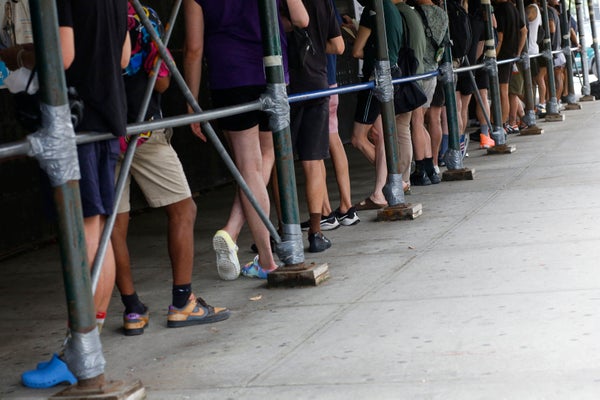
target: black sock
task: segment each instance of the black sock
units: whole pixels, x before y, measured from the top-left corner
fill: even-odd
[[[121,300],[125,307],[125,313],[128,314],[132,313],[143,314],[146,310],[145,305],[140,301],[136,292],[131,295],[121,295]]]
[[[191,282],[190,284],[180,285],[173,285],[172,294],[172,305],[177,308],[183,308],[186,304],[191,294]]]
[[[425,158],[423,161],[424,168],[426,172],[429,175],[433,175],[431,174],[435,173],[435,170],[433,162],[433,158]]]

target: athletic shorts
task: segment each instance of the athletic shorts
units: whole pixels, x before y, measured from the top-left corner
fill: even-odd
[[[429,108],[433,99],[436,88],[437,83],[437,79],[436,77],[432,77],[421,81],[422,88],[427,98],[427,102],[422,106],[425,108]]]
[[[531,58],[530,61],[530,69],[532,78],[533,78],[538,75],[540,70],[539,65],[539,58]]]
[[[510,63],[498,65],[498,78],[499,84],[507,84],[509,83],[512,72],[512,67],[514,63],[515,62],[510,62]]]
[[[381,105],[379,101],[375,96],[372,90],[363,90],[358,92],[357,97],[357,101],[354,119],[354,121],[363,124],[368,125],[372,125],[380,114],[381,112]]]
[[[172,204],[191,197],[191,192],[181,163],[175,151],[170,144],[170,138],[173,131],[161,129],[153,132],[149,139],[144,143],[137,147],[123,193],[118,206],[118,213],[130,212],[130,181],[132,175],[142,192],[151,208],[161,207]],[[122,155],[116,169],[118,175],[121,165]]]
[[[444,82],[437,80],[436,86],[434,92],[430,105],[430,107],[443,107],[445,104]]]
[[[519,67],[519,72],[516,73],[512,73],[509,84],[509,94],[513,94],[518,95],[520,96],[524,94],[524,82],[523,73],[522,73],[520,68]]]
[[[339,95],[335,94],[330,96],[329,101],[329,124],[328,122],[329,129],[329,133],[339,133],[338,122],[338,118],[337,113],[339,102]],[[330,88],[334,88],[338,86],[337,84],[332,84],[334,85],[330,85]]]
[[[315,100],[293,103],[290,108],[291,128],[291,134],[294,151],[300,161],[322,160],[329,157],[329,103],[328,98],[321,98]]]
[[[110,215],[113,209],[114,201],[115,168],[120,151],[119,139],[111,139],[97,142],[79,145],[77,149],[81,176],[79,183],[83,214],[84,217],[92,217],[98,215]]]
[[[214,108],[218,108],[237,105],[254,101],[258,99],[266,90],[266,86],[261,85],[255,86],[245,86],[228,89],[211,90],[212,103]],[[258,125],[260,131],[269,131],[269,116],[266,112],[260,111],[249,112],[219,119],[219,128],[230,131],[240,131],[248,129]]]

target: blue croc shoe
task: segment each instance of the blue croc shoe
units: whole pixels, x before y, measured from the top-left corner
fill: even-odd
[[[52,360],[46,363],[40,363],[37,368],[39,369],[27,371],[22,374],[22,382],[24,386],[31,388],[49,388],[65,382],[72,384],[77,383],[77,379],[72,373],[64,362],[55,353]]]
[[[268,272],[263,269],[260,265],[258,259],[259,261],[259,256],[256,256],[253,261],[248,263],[243,267],[241,269],[241,274],[244,276],[254,278],[263,279],[267,279]]]

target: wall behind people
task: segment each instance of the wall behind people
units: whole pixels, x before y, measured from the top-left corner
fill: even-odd
[[[25,157],[6,161],[0,159],[0,180],[3,184],[0,196],[0,260],[4,257],[55,239],[56,233],[54,225],[46,215],[48,211],[44,201],[37,161]],[[216,186],[232,182],[232,178],[212,145],[204,143],[192,134],[188,125],[175,128],[172,143],[183,164],[192,192],[196,194],[207,191]],[[16,122],[12,97],[6,89],[0,89],[0,145],[22,140],[26,137],[26,133]],[[352,114],[355,107],[355,94],[340,95],[339,118],[340,134],[345,143],[350,137],[352,126]],[[173,81],[170,87],[163,95],[163,108],[165,116],[185,115],[185,103],[178,85]],[[357,83],[358,68],[355,60],[347,53],[337,58],[338,84],[343,85]],[[169,47],[176,63],[181,70],[182,49],[184,34],[184,25],[181,12],[175,24]],[[163,21],[167,21],[171,13],[174,1],[148,0],[143,2],[157,11]],[[335,0],[340,14],[354,16],[353,0]],[[145,200],[134,184],[132,190],[132,211],[146,207]],[[201,94],[201,108],[207,109],[211,108],[207,89],[204,85]],[[217,125],[213,125],[221,138]],[[350,50],[352,46],[347,44],[346,48]]]

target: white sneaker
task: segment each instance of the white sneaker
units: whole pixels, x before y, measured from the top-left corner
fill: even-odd
[[[224,280],[234,280],[238,278],[240,274],[240,266],[237,254],[238,247],[227,232],[223,230],[218,230],[213,238],[213,249],[215,250],[217,257],[217,269],[219,277]]]

